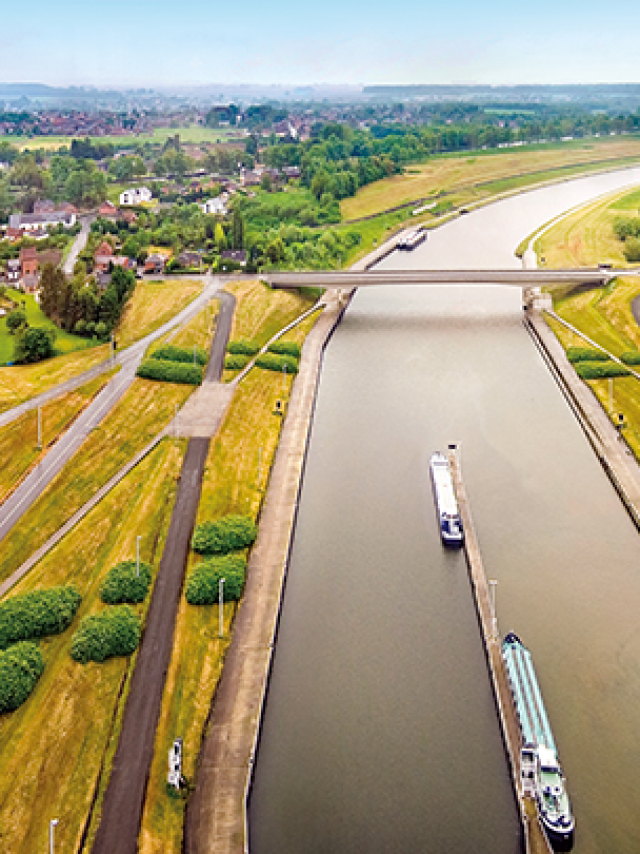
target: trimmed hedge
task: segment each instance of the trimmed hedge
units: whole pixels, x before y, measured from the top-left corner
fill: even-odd
[[[5,649],[15,642],[32,640],[51,635],[59,634],[69,627],[81,601],[81,596],[73,586],[60,587],[34,591],[11,598],[0,604],[0,650]]]
[[[283,372],[286,365],[286,372],[290,374],[298,374],[298,363],[296,359],[287,355],[280,355],[268,352],[258,357],[256,361],[256,366],[263,369]]]
[[[599,362],[594,363],[582,362],[575,366],[576,373],[583,380],[625,376],[629,375],[629,371],[622,366],[612,362],[605,363]]]
[[[151,567],[148,563],[140,561],[139,570],[139,577],[136,573],[136,560],[131,560],[118,563],[110,569],[102,584],[100,593],[102,602],[113,605],[127,603],[135,604],[143,602],[148,592],[151,583],[152,571]]]
[[[34,642],[24,641],[11,646],[8,650],[0,652],[0,714],[13,711],[20,707],[28,698],[44,670],[44,661],[39,648]]]
[[[621,361],[629,365],[640,365],[640,351],[630,351],[623,353],[620,357]]]
[[[285,341],[279,340],[276,341],[268,347],[268,351],[280,355],[288,355],[298,360],[301,358],[301,345],[294,341]]]
[[[215,521],[208,521],[197,525],[192,540],[192,547],[195,552],[208,555],[223,554],[242,549],[250,545],[255,541],[257,534],[257,526],[251,517],[239,515],[229,515]]]
[[[194,359],[194,355],[193,348],[182,348],[171,345],[165,345],[158,348],[152,353],[151,358],[157,360],[161,360],[189,364],[193,365]],[[196,363],[201,366],[207,365],[207,353],[203,350],[196,347]]]
[[[185,591],[186,600],[191,605],[210,605],[218,602],[219,592],[219,580],[224,577],[223,601],[236,601],[241,597],[244,586],[246,569],[246,558],[236,555],[228,555],[224,557],[211,559],[195,566],[188,576]]]
[[[232,354],[225,357],[224,367],[228,370],[242,370],[249,362],[251,357],[246,355],[236,354]]]
[[[238,339],[228,342],[227,349],[227,353],[235,355],[242,355],[253,356],[257,354],[260,348],[255,342],[247,339]]]
[[[605,362],[610,360],[608,355],[603,351],[596,349],[577,347],[569,347],[566,352],[567,358],[571,363],[588,362]]]
[[[133,653],[137,647],[141,636],[141,620],[129,605],[120,605],[108,609],[101,613],[88,616],[83,619],[73,637],[70,654],[73,659],[82,663],[92,661],[101,662],[110,657],[127,656]]]
[[[139,367],[137,371],[137,375],[143,378],[160,381],[197,385],[202,382],[203,374],[203,369],[199,366],[188,365],[183,363],[157,359],[146,359]]]

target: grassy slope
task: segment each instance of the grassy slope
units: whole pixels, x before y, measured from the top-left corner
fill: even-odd
[[[36,410],[25,414],[15,421],[4,427],[0,427],[0,502],[5,500],[32,466],[46,455],[48,446],[52,445],[111,378],[111,372],[102,375],[83,386],[41,407],[42,439],[43,451],[37,451],[38,430],[38,418]]]
[[[148,281],[144,280],[138,283],[133,297],[127,305],[116,333],[119,348],[128,346],[161,326],[174,316],[202,292],[203,283],[195,280],[182,280]]]
[[[369,215],[394,206],[425,197],[434,197],[442,193],[454,193],[463,190],[472,191],[471,196],[480,195],[479,185],[508,179],[510,184],[524,178],[538,180],[537,173],[544,173],[542,180],[551,176],[550,171],[588,163],[603,165],[608,161],[616,162],[628,158],[640,158],[640,139],[633,137],[618,137],[611,139],[592,139],[562,144],[551,144],[432,158],[427,163],[412,167],[410,172],[376,182],[359,190],[355,197],[343,200],[341,207],[343,218],[348,219]],[[498,185],[495,192],[508,187]]]
[[[192,391],[191,387],[153,382],[137,378],[129,390],[98,428],[92,432],[82,447],[63,470],[43,492],[18,525],[13,528],[3,541],[0,559],[0,578],[5,578],[12,572],[50,536],[133,456],[147,444],[174,416],[175,405],[181,405]]]
[[[73,582],[84,597],[73,627],[61,636],[42,643],[46,664],[45,672],[26,704],[13,714],[0,716],[1,761],[5,770],[0,777],[0,849],[15,854],[30,854],[39,850],[46,838],[49,818],[56,816],[61,820],[56,831],[56,842],[61,851],[76,851],[88,815],[105,752],[111,736],[120,693],[131,662],[121,657],[99,664],[80,665],[72,661],[68,652],[73,631],[82,616],[103,608],[98,599],[99,581],[115,562],[135,556],[135,536],[142,533],[141,556],[158,568],[172,507],[182,451],[166,440],[133,472],[28,575],[15,592]]]
[[[167,752],[177,734],[184,738],[183,761],[184,772],[188,779],[193,779],[203,729],[220,673],[236,606],[230,603],[225,606],[225,638],[218,639],[218,606],[197,607],[188,605],[183,597],[177,619],[174,653],[168,673],[146,800],[139,846],[141,854],[179,854],[182,849],[182,830],[184,802],[167,797],[165,784]],[[256,518],[266,489],[268,473],[277,445],[281,421],[274,413],[276,399],[288,399],[293,379],[287,376],[285,388],[280,374],[256,369],[249,374],[237,389],[221,430],[212,443],[207,461],[197,521],[215,518],[228,513],[247,513]],[[254,336],[269,338],[263,331],[253,326],[250,319],[256,311],[255,292],[250,289],[238,298],[239,329],[251,329]],[[314,314],[284,338],[301,342],[317,320],[318,314]],[[261,289],[266,325],[271,327],[274,314],[271,293]],[[261,447],[261,482],[258,484],[258,452]],[[253,295],[246,305],[246,315],[243,308],[243,296]],[[196,555],[191,555],[190,566],[197,562]],[[280,300],[288,295],[279,292]]]

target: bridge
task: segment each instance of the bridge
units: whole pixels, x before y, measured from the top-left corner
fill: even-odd
[[[605,285],[617,276],[639,275],[640,270],[600,268],[566,269],[437,270],[383,271],[379,270],[361,271],[267,272],[260,277],[273,287],[284,289],[306,287],[319,287],[343,290],[357,287],[405,285],[480,284],[496,284],[521,288],[533,288],[552,285]]]

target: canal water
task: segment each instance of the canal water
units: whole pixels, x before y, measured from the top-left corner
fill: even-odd
[[[323,368],[250,807],[251,854],[350,854],[384,852],[518,852],[519,826],[464,559],[440,546],[428,474],[428,456],[453,441],[461,441],[463,470],[488,575],[497,579],[500,631],[516,630],[532,652],[567,776],[577,819],[577,853],[640,851],[640,827],[635,808],[635,771],[640,762],[640,578],[636,532],[522,324],[520,291],[496,286],[361,288],[328,347]],[[640,178],[640,173],[625,172],[568,183],[487,207],[439,229],[415,252],[389,257],[382,268],[506,267],[517,265],[512,248],[535,227],[581,201]]]

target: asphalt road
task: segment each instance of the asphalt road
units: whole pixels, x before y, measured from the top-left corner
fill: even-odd
[[[117,355],[115,363],[122,366],[122,370],[110,381],[46,455],[43,460],[30,474],[0,508],[0,542],[36,500],[42,492],[82,445],[88,433],[98,425],[125,393],[135,378],[135,374],[146,349],[152,341],[163,335],[177,324],[185,322],[198,313],[215,294],[218,281],[208,277],[203,293],[173,319],[151,334]],[[226,345],[226,337],[222,346],[217,327],[212,348],[212,355],[207,372],[216,369],[220,371]],[[73,389],[86,380],[86,374],[95,374],[93,369],[81,376],[85,379],[75,379],[56,387],[51,396],[57,396],[68,389],[69,383]],[[220,293],[221,305],[231,305],[232,316],[234,300],[232,296]],[[231,320],[224,320],[222,333],[228,337]],[[33,398],[26,409],[32,409],[36,405]],[[216,347],[216,358],[212,357]],[[222,347],[221,354],[217,351]]]
[[[78,255],[84,248],[87,242],[91,224],[95,219],[95,215],[90,215],[81,218],[81,230],[76,237],[69,254],[63,266],[63,272],[68,276],[73,275],[73,271]]]
[[[124,711],[122,727],[110,778],[104,795],[100,822],[91,854],[136,854],[147,782],[153,757],[155,737],[166,676],[170,661],[176,619],[192,534],[197,512],[204,469],[210,442],[210,438],[190,438],[180,476],[180,481],[163,555],[154,587],[143,636]],[[222,374],[225,350],[230,332],[235,300],[230,294],[220,293],[221,307],[204,383],[217,382]]]

